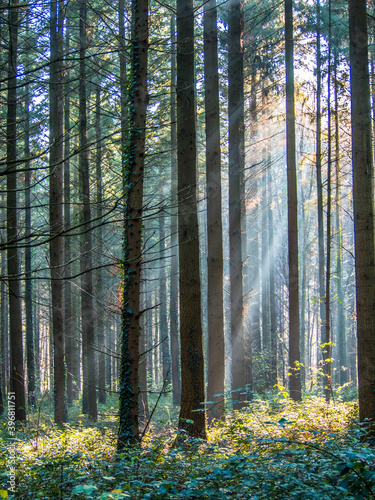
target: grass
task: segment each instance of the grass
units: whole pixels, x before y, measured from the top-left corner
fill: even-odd
[[[61,429],[55,428],[49,416],[49,406],[42,408],[40,414],[34,413],[26,426],[17,432],[16,493],[8,492],[7,462],[9,458],[7,447],[9,443],[4,420],[0,454],[1,471],[0,498],[19,499],[161,499],[165,498],[176,499],[308,499],[375,498],[375,454],[370,446],[361,442],[358,421],[358,405],[353,402],[336,402],[329,406],[319,397],[307,397],[302,404],[296,404],[285,398],[272,396],[266,399],[256,398],[243,410],[230,413],[225,422],[218,422],[209,430],[207,441],[187,439],[181,447],[174,446],[178,432],[175,425],[178,413],[167,397],[163,397],[150,427],[141,444],[130,448],[120,455],[116,455],[116,419],[117,403],[114,398],[104,407],[100,408],[101,420],[92,427],[80,413],[78,401],[70,411],[71,421]]]

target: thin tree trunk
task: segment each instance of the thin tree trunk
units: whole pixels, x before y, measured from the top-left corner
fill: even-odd
[[[98,399],[100,403],[105,404],[106,400],[105,383],[105,369],[106,359],[105,352],[104,316],[103,277],[102,261],[103,245],[103,234],[101,221],[103,214],[102,170],[101,168],[102,162],[102,147],[101,143],[102,139],[101,122],[101,97],[100,80],[96,87],[96,122],[95,126],[96,134],[96,197],[98,226],[96,235],[97,239],[98,269],[96,273],[96,307],[97,329],[98,359]]]
[[[66,421],[65,394],[64,338],[62,291],[63,259],[63,240],[61,234],[63,227],[63,217],[62,213],[63,191],[62,163],[63,159],[63,93],[62,80],[63,76],[62,51],[63,10],[61,1],[52,0],[51,5],[51,18],[50,41],[51,51],[50,74],[50,231],[53,236],[50,243],[51,293],[52,323],[54,386],[54,395],[55,401],[54,414],[55,422],[60,424]]]
[[[92,255],[92,241],[91,220],[89,163],[87,143],[87,107],[86,84],[87,12],[86,0],[80,0],[80,60],[79,83],[79,136],[80,146],[79,163],[81,194],[83,227],[81,239],[81,305],[82,327],[83,375],[83,389],[85,397],[83,401],[83,411],[88,413],[90,419],[95,422],[97,418],[96,379],[96,369],[94,345],[94,313],[93,290]]]
[[[318,362],[320,361],[321,351],[320,345],[325,343],[326,310],[324,301],[325,293],[324,274],[325,276],[324,265],[325,260],[324,251],[324,233],[323,210],[322,162],[321,143],[321,85],[322,81],[321,72],[321,49],[320,16],[320,0],[317,0],[317,27],[316,31],[317,39],[317,94],[316,127],[316,161],[317,183],[317,198],[318,232],[318,256],[319,278],[319,299],[320,321],[320,338],[317,344]]]
[[[242,49],[243,19],[242,7],[240,0],[231,0],[229,4],[229,39],[228,56],[229,60],[228,73],[228,104],[229,126],[229,224],[230,268],[230,297],[232,356],[232,396],[234,401],[233,405],[235,409],[240,409],[243,405],[246,380],[243,328],[243,294],[242,271],[242,246],[241,223],[241,171],[244,167],[244,105],[243,82],[243,53]]]
[[[178,328],[178,272],[179,268],[178,257],[178,227],[177,204],[177,133],[176,110],[176,29],[175,15],[172,13],[171,22],[171,42],[172,46],[171,53],[171,97],[170,101],[171,109],[171,205],[171,271],[170,294],[170,325],[171,345],[172,379],[173,405],[180,405],[181,393],[180,378]]]
[[[204,385],[203,332],[202,334],[199,240],[196,189],[196,118],[194,70],[194,9],[192,0],[177,0],[177,144],[178,166],[178,203],[180,286],[180,330],[181,352],[181,405],[179,419],[179,428],[185,430],[189,435],[204,438],[206,434],[205,425],[205,414],[203,404],[205,399]]]
[[[332,388],[331,385],[331,351],[332,353],[331,344],[331,244],[332,240],[331,227],[332,195],[331,169],[332,163],[332,145],[331,122],[331,0],[329,0],[329,30],[328,43],[329,47],[328,60],[328,95],[327,99],[328,113],[328,157],[327,180],[327,240],[326,263],[326,288],[325,303],[326,309],[325,314],[326,324],[325,322],[324,363],[324,372],[325,378],[324,383],[325,399],[328,404],[330,401]]]
[[[337,297],[337,331],[339,380],[339,384],[342,385],[348,381],[347,362],[347,357],[345,323],[345,311],[344,307],[345,297],[343,291],[343,249],[340,209],[340,139],[339,122],[338,99],[338,83],[337,74],[338,56],[337,49],[335,49],[334,60],[334,73],[335,83],[334,87],[335,97],[335,161],[336,179],[335,202],[335,221],[336,243],[337,247],[336,252]]]
[[[171,380],[170,373],[171,358],[168,323],[167,316],[167,296],[166,263],[166,258],[165,245],[166,241],[165,218],[164,210],[161,210],[158,216],[159,228],[159,255],[160,259],[159,280],[159,300],[160,304],[158,308],[159,312],[159,319],[162,343],[161,345],[162,357],[162,377],[163,381],[167,378],[168,383]],[[161,166],[159,170],[160,188],[160,202],[162,205],[165,201],[164,190],[164,184],[165,180],[163,174],[163,169]]]
[[[147,66],[148,44],[148,0],[135,0],[132,4],[132,56],[130,102],[130,135],[128,160],[124,173],[124,189],[126,198],[124,220],[124,231],[123,298],[121,310],[121,348],[120,371],[119,431],[117,447],[120,452],[127,444],[138,441],[139,437],[138,423],[139,415],[139,379],[138,375],[139,355],[140,311],[140,285],[142,262],[142,219],[143,197],[143,180],[145,149],[146,114],[147,106]]]
[[[273,229],[273,214],[271,193],[272,185],[272,177],[271,168],[268,168],[267,174],[268,176],[268,217],[269,239],[269,279],[270,301],[270,357],[271,361],[270,368],[270,383],[272,389],[277,383],[277,329],[276,306],[275,283],[275,255]],[[269,165],[271,164],[271,160],[269,157]]]
[[[262,319],[262,352],[265,359],[270,359],[270,341],[269,318],[269,262],[268,255],[269,251],[268,236],[268,230],[267,223],[268,219],[267,198],[267,182],[266,182],[268,167],[269,169],[266,147],[264,145],[262,152],[262,162],[263,166],[261,187],[262,196],[261,211],[261,260],[262,264],[261,275],[262,291],[261,289],[262,303],[261,313]],[[269,384],[269,367],[268,365],[264,374],[266,387],[268,388]],[[266,106],[264,102],[262,106]]]
[[[260,295],[259,290],[260,286],[259,277],[259,236],[258,205],[256,204],[251,210],[247,217],[247,221],[250,234],[248,249],[248,255],[249,261],[247,265],[248,275],[248,285],[245,291],[249,294],[251,292],[249,311],[250,333],[246,347],[247,358],[246,363],[246,381],[254,390],[253,369],[252,362],[254,358],[260,354],[261,348],[260,315]],[[257,101],[256,97],[257,85],[257,72],[256,65],[253,63],[251,79],[251,102],[250,106],[251,122],[251,140],[255,142],[257,134]],[[258,169],[254,166],[251,170],[251,193],[254,200],[258,195]]]
[[[70,185],[71,181],[70,168],[70,96],[69,83],[70,73],[67,67],[70,47],[70,34],[69,17],[67,15],[65,39],[65,56],[66,60],[65,65],[64,98],[64,165],[63,169],[64,183],[64,189],[63,193],[64,203],[64,227],[65,231],[69,230],[71,223],[70,206],[71,208],[71,192]],[[77,383],[73,375],[73,357],[77,350],[73,348],[73,344],[76,344],[76,338],[72,339],[73,334],[72,323],[72,287],[70,279],[64,280],[64,321],[65,343],[66,381],[67,403],[71,404],[76,395],[74,389]],[[65,276],[70,276],[71,272],[71,267],[70,263],[71,257],[71,236],[64,237],[64,270]]]
[[[30,166],[30,162],[26,160],[25,167],[25,229],[26,233],[25,244],[25,304],[26,348],[27,372],[28,386],[27,388],[29,404],[35,405],[35,366],[34,343],[33,304],[32,305],[33,296],[33,284],[31,274],[32,269],[31,240],[30,236],[31,232],[31,185],[30,181],[31,177]],[[25,119],[24,146],[25,158],[30,158],[30,84],[27,77],[25,85]],[[30,23],[27,18],[27,29]],[[27,59],[27,66],[29,62]]]
[[[298,265],[298,213],[296,169],[295,113],[294,96],[293,39],[293,4],[292,0],[285,0],[285,48],[286,70],[286,123],[287,145],[287,171],[288,193],[288,244],[289,266],[289,365],[290,375],[289,379],[290,397],[296,401],[301,401],[300,355],[299,336],[300,338],[299,325],[299,288]]]
[[[18,228],[17,219],[17,175],[16,171],[17,149],[17,53],[19,13],[18,1],[14,0],[10,2],[9,17],[9,49],[7,107],[7,140],[6,147],[7,199],[7,266],[9,298],[9,320],[10,374],[10,391],[14,392],[15,414],[15,419],[21,421],[26,420],[25,380],[23,355],[21,289],[18,277],[19,273],[17,239]]]
[[[207,286],[208,356],[207,402],[213,402],[207,408],[208,420],[221,419],[224,413],[224,389],[225,365],[223,295],[223,255],[222,232],[221,175],[220,124],[219,90],[217,44],[217,17],[216,0],[210,0],[204,7],[204,44],[206,135],[206,174],[207,196],[207,270],[208,282]]]

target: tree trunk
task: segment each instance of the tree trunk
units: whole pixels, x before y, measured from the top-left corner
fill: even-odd
[[[276,306],[275,283],[275,254],[273,230],[273,219],[272,196],[271,198],[272,190],[272,177],[271,168],[268,168],[267,174],[268,176],[268,191],[269,195],[268,204],[268,217],[269,239],[269,278],[270,300],[270,357],[271,361],[270,366],[270,385],[272,389],[277,383],[277,329]],[[269,165],[271,165],[271,158],[269,158]]]
[[[326,275],[326,284],[325,307],[326,305],[325,317],[326,321],[325,326],[325,339],[323,351],[324,353],[324,388],[326,403],[330,402],[332,388],[331,385],[331,354],[332,350],[331,345],[331,244],[332,240],[331,229],[332,189],[331,175],[332,155],[331,113],[331,0],[329,0],[329,30],[328,43],[329,47],[328,58],[328,94],[327,101],[328,113],[327,117],[328,121],[328,138],[327,181],[327,228]]]
[[[208,280],[207,287],[208,357],[207,401],[212,403],[207,408],[208,421],[222,418],[224,413],[224,382],[225,372],[224,329],[223,304],[223,258],[222,225],[221,182],[220,118],[217,43],[217,17],[216,0],[210,0],[204,7],[204,56],[205,78],[205,106],[206,128],[206,174],[207,196],[207,272]]]
[[[66,60],[65,65],[64,98],[64,170],[63,174],[64,178],[64,189],[63,193],[64,203],[64,227],[65,231],[69,230],[71,223],[71,217],[70,213],[71,205],[71,192],[70,185],[71,181],[70,168],[70,94],[69,83],[70,73],[67,68],[70,48],[70,35],[69,16],[67,15],[66,31],[65,36],[65,56]],[[74,387],[77,385],[77,380],[74,380],[73,371],[73,357],[77,350],[76,345],[76,338],[72,339],[73,334],[72,323],[72,288],[71,281],[69,278],[64,281],[64,322],[65,344],[66,380],[67,403],[72,404],[75,395]],[[71,238],[70,235],[64,238],[64,273],[68,278],[71,274],[71,267],[70,263],[71,257]]]
[[[170,375],[171,363],[171,356],[169,338],[169,333],[167,315],[168,315],[167,306],[167,296],[166,263],[166,257],[165,246],[166,242],[165,219],[165,214],[163,208],[158,215],[159,231],[159,256],[160,260],[159,279],[159,302],[160,304],[158,308],[159,316],[159,321],[162,343],[161,342],[162,362],[162,375],[163,383],[166,378],[168,383],[171,379]],[[162,206],[165,202],[164,189],[165,180],[163,174],[163,167],[159,167],[160,194],[160,203]]]
[[[194,67],[194,9],[192,0],[177,0],[177,145],[178,167],[178,195],[179,253],[180,275],[179,279],[180,291],[180,331],[181,353],[181,405],[179,419],[179,428],[185,430],[189,435],[202,438],[206,437],[204,404],[204,367],[201,313],[200,260],[196,188],[196,123]]]
[[[317,38],[317,99],[316,122],[316,161],[317,183],[317,198],[318,232],[318,255],[319,277],[319,301],[320,323],[320,338],[317,344],[317,361],[319,362],[321,355],[321,350],[320,345],[325,343],[326,310],[324,301],[325,293],[324,274],[325,276],[324,265],[325,260],[324,251],[324,233],[323,210],[322,162],[321,143],[321,61],[320,16],[320,0],[317,0],[317,28],[316,32]]]
[[[51,18],[50,41],[51,56],[50,69],[50,232],[53,237],[50,242],[51,294],[52,320],[53,356],[54,378],[54,394],[55,402],[54,417],[56,423],[60,424],[66,421],[65,394],[64,338],[62,291],[63,260],[63,240],[61,234],[63,227],[63,217],[62,213],[63,191],[62,165],[63,159],[63,93],[62,80],[63,76],[62,51],[63,38],[62,34],[63,26],[63,9],[60,1],[53,0],[51,4]]]
[[[26,420],[25,381],[23,358],[21,290],[20,292],[17,238],[18,231],[17,216],[17,175],[16,171],[17,151],[17,53],[19,13],[18,0],[14,0],[10,3],[9,16],[9,49],[7,107],[7,132],[6,155],[7,191],[7,264],[9,299],[10,376],[10,391],[14,392],[15,414],[15,419],[21,421]]]
[[[373,167],[371,133],[371,118],[369,87],[366,0],[349,0],[350,65],[351,69],[352,125],[353,198],[355,237],[355,250],[357,315],[358,341],[358,370],[360,419],[373,433],[375,428],[375,393],[374,389],[375,381],[375,343],[374,339],[375,323],[375,285],[373,189]]]
[[[35,405],[35,366],[34,343],[33,305],[32,303],[33,297],[33,284],[31,274],[32,269],[31,240],[31,182],[30,161],[26,160],[25,165],[25,229],[26,233],[25,244],[25,304],[26,348],[27,372],[28,385],[27,388],[29,405]],[[29,79],[26,77],[25,88],[25,120],[24,143],[25,159],[30,159],[30,86]],[[29,26],[29,22],[27,18],[27,26]],[[27,58],[27,68],[29,63]]]
[[[123,295],[121,314],[122,323],[121,330],[120,388],[118,450],[120,451],[128,444],[139,440],[138,419],[139,380],[138,375],[139,352],[140,314],[140,283],[142,263],[142,229],[143,183],[147,97],[147,66],[148,44],[148,0],[135,0],[132,4],[132,43],[130,105],[130,137],[127,164],[124,168],[124,188],[126,200],[124,218]]]
[[[243,21],[242,7],[240,0],[231,0],[229,4],[229,39],[228,56],[229,60],[228,71],[228,104],[229,126],[229,219],[230,273],[230,301],[231,323],[232,361],[232,387],[233,407],[239,410],[243,405],[246,380],[243,329],[243,293],[242,270],[241,199],[240,192],[241,172],[244,167],[244,105],[243,82],[243,53],[242,49]]]
[[[335,201],[335,217],[336,249],[337,300],[337,333],[339,381],[340,386],[344,384],[348,381],[346,347],[345,318],[345,311],[344,307],[345,297],[343,291],[343,247],[341,223],[340,208],[340,135],[339,124],[338,101],[338,81],[337,77],[338,51],[335,49],[334,77],[335,81],[334,89],[335,93],[335,162],[336,178]]]
[[[171,21],[171,96],[170,100],[171,112],[171,209],[171,271],[170,294],[170,324],[171,346],[172,378],[173,404],[179,406],[181,397],[180,375],[179,356],[180,358],[178,335],[178,273],[179,269],[178,256],[178,227],[177,204],[177,135],[176,108],[176,32],[175,14],[172,14]]]
[[[79,163],[81,193],[82,213],[81,260],[81,298],[82,334],[83,396],[83,413],[87,412],[91,421],[96,421],[97,417],[96,382],[96,369],[94,345],[94,314],[93,291],[92,256],[92,239],[89,172],[89,163],[87,141],[87,108],[86,85],[87,11],[86,0],[80,0],[80,60],[79,83],[79,140],[80,144]]]
[[[285,0],[285,48],[286,70],[286,123],[287,145],[287,173],[288,195],[288,239],[289,273],[289,369],[290,373],[289,380],[290,397],[295,401],[301,401],[301,395],[300,359],[299,332],[299,289],[298,266],[298,213],[296,169],[295,113],[294,96],[293,39],[293,13],[292,0]]]
[[[103,209],[102,174],[102,147],[101,143],[102,139],[101,122],[101,97],[100,80],[96,87],[96,122],[95,126],[96,134],[96,196],[98,228],[96,232],[98,261],[97,262],[98,269],[96,272],[96,294],[97,300],[96,305],[97,331],[98,359],[98,399],[100,403],[105,404],[106,400],[105,373],[105,366],[106,362],[105,349],[104,320],[104,315],[105,311],[104,307],[103,286],[103,271],[102,267],[103,239],[102,223]]]

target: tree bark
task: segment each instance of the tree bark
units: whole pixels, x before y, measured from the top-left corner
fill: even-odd
[[[94,345],[95,332],[94,325],[93,283],[92,262],[92,237],[91,218],[89,162],[87,140],[87,107],[86,84],[86,60],[87,38],[87,11],[86,0],[80,0],[80,54],[79,77],[79,141],[80,145],[79,164],[83,226],[81,240],[81,295],[82,339],[83,391],[83,412],[88,413],[90,420],[97,421],[96,377],[96,369]]]
[[[358,369],[360,422],[364,422],[373,435],[375,427],[375,393],[374,389],[375,381],[375,343],[374,339],[375,323],[375,274],[374,253],[373,168],[371,133],[371,119],[369,85],[366,4],[366,0],[349,0],[350,65],[351,69],[352,125],[353,198],[355,239],[356,295],[357,305]]]
[[[69,230],[71,223],[71,217],[70,213],[71,205],[71,192],[70,185],[71,183],[70,162],[70,94],[69,83],[70,73],[67,67],[70,47],[70,34],[69,17],[67,14],[67,19],[64,45],[65,49],[65,70],[64,93],[64,155],[63,178],[64,186],[63,190],[64,212],[64,227],[65,231]],[[74,380],[73,369],[73,358],[77,353],[77,342],[75,338],[73,340],[72,317],[72,287],[70,279],[64,280],[64,322],[65,344],[66,382],[67,403],[71,404],[77,395],[77,380]],[[71,272],[71,267],[70,263],[71,257],[71,239],[70,235],[64,238],[64,272],[65,276],[70,276]]]
[[[9,60],[8,65],[7,120],[6,166],[7,180],[7,264],[9,299],[9,336],[10,358],[10,390],[15,394],[15,419],[21,421],[26,420],[25,382],[22,333],[22,313],[20,284],[18,276],[19,272],[17,240],[18,227],[17,218],[17,175],[16,171],[17,151],[17,53],[19,14],[18,1],[14,0],[10,3],[9,18]]]
[[[328,144],[327,175],[327,219],[326,270],[325,319],[325,339],[323,351],[324,353],[324,388],[326,403],[330,402],[332,388],[331,385],[331,322],[331,245],[332,241],[331,226],[332,198],[332,184],[331,180],[332,160],[332,144],[331,121],[331,16],[331,0],[329,0],[329,30],[328,43],[329,47],[328,58],[328,83],[327,87],[328,91],[327,101],[328,113],[327,112],[328,126],[327,136]]]
[[[211,0],[204,5],[204,50],[205,96],[206,138],[206,175],[207,197],[207,275],[208,279],[207,288],[208,357],[207,400],[210,404],[207,408],[208,420],[221,419],[224,414],[224,391],[225,365],[223,295],[223,257],[222,224],[221,181],[220,119],[217,38],[217,15],[216,0]]]
[[[324,277],[325,273],[324,268],[325,257],[324,252],[324,233],[323,210],[323,197],[322,174],[321,132],[321,85],[322,81],[321,72],[321,49],[320,4],[320,0],[317,0],[317,27],[316,31],[317,41],[317,68],[316,73],[317,77],[316,126],[316,163],[317,185],[317,205],[318,227],[318,245],[319,289],[319,303],[320,325],[320,338],[317,343],[317,362],[321,357],[321,350],[320,345],[325,343],[326,310],[324,301],[325,295],[325,290]]]
[[[172,13],[171,22],[171,96],[170,100],[171,110],[171,205],[171,273],[170,296],[170,324],[171,346],[172,378],[173,404],[179,406],[181,397],[180,370],[179,360],[180,354],[179,349],[178,330],[179,326],[178,315],[178,273],[179,269],[178,256],[178,225],[177,202],[177,132],[176,109],[176,79],[177,75],[176,70],[176,26],[175,15]]]
[[[334,61],[334,74],[335,82],[334,86],[335,98],[335,164],[336,178],[335,201],[335,222],[336,244],[336,264],[337,286],[337,333],[339,380],[339,384],[342,385],[348,381],[347,360],[345,313],[344,305],[345,299],[343,291],[343,247],[341,221],[340,206],[340,136],[339,123],[338,100],[338,81],[337,76],[338,54],[338,50],[335,48]]]
[[[204,368],[201,309],[200,265],[196,186],[196,145],[194,59],[194,9],[192,0],[177,0],[177,146],[178,168],[178,203],[180,286],[180,331],[181,353],[181,405],[178,426],[192,436],[206,438],[204,403]]]
[[[286,70],[286,124],[287,146],[287,173],[288,195],[288,251],[289,273],[289,381],[290,397],[296,401],[301,401],[301,396],[300,358],[299,333],[299,287],[298,264],[298,213],[296,167],[295,111],[294,96],[293,29],[293,13],[292,0],[285,0],[285,48]]]
[[[244,167],[244,105],[243,82],[243,53],[242,49],[243,19],[242,7],[240,0],[231,0],[229,4],[229,39],[228,56],[229,60],[228,71],[228,104],[229,126],[229,225],[230,267],[230,301],[231,323],[232,361],[232,389],[233,407],[238,410],[243,406],[246,378],[244,350],[243,323],[243,290],[242,265],[241,204],[241,171]]]
[[[102,152],[101,107],[101,96],[100,79],[96,86],[96,100],[95,104],[96,110],[96,121],[95,125],[96,139],[96,198],[98,227],[96,232],[98,261],[97,262],[98,268],[96,272],[96,289],[97,303],[96,307],[97,329],[98,361],[98,402],[105,405],[106,400],[105,367],[106,362],[105,349],[104,316],[105,313],[103,291],[103,271],[102,267],[103,239],[103,233],[101,221],[103,214],[102,166]]]
[[[25,161],[25,229],[26,233],[25,244],[25,306],[26,340],[27,379],[28,381],[27,388],[29,404],[35,405],[35,365],[34,342],[33,305],[33,285],[31,273],[32,271],[31,237],[31,182],[30,161]],[[30,87],[29,78],[27,77],[25,83],[25,120],[24,143],[24,151],[26,159],[30,158]],[[26,66],[29,67],[29,61],[27,56],[26,62]],[[29,21],[27,17],[27,29],[29,26]]]
[[[65,394],[64,340],[63,309],[62,297],[63,255],[63,240],[61,234],[63,227],[62,205],[63,199],[63,179],[62,175],[63,157],[63,92],[62,81],[63,75],[62,52],[63,39],[62,35],[63,25],[63,10],[61,1],[52,0],[51,5],[51,18],[50,41],[51,56],[50,69],[50,230],[52,238],[50,242],[51,294],[52,320],[53,357],[54,381],[54,417],[56,423],[60,424],[66,421]]]
[[[138,373],[139,351],[140,315],[140,283],[142,263],[142,220],[143,198],[143,179],[145,152],[145,139],[147,100],[148,11],[148,0],[135,0],[132,4],[132,42],[130,104],[130,135],[127,164],[124,169],[124,188],[126,200],[124,212],[123,299],[121,309],[121,333],[120,386],[119,417],[120,415],[118,442],[117,447],[120,452],[127,444],[137,442],[139,438],[138,421],[139,378]]]

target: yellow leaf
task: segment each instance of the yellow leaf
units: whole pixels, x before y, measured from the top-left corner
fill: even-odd
[[[115,489],[117,490],[112,490],[111,493],[122,493],[122,489]]]
[[[7,491],[3,490],[0,490],[0,494],[1,498],[6,499],[8,498],[8,494]]]

